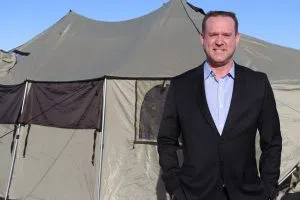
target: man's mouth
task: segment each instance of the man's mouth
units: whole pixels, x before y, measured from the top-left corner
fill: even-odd
[[[216,52],[221,53],[225,52],[225,50],[223,49],[212,49]]]

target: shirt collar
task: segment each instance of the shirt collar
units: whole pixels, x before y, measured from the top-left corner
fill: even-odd
[[[208,64],[209,63],[205,62],[204,67],[204,80],[208,79],[211,75],[211,77],[215,77],[215,75],[211,68]],[[235,78],[235,64],[233,61],[233,65],[231,69],[228,73],[227,75],[233,79]]]

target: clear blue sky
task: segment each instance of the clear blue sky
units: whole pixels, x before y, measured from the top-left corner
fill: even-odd
[[[71,9],[77,13],[93,19],[104,21],[119,21],[131,19],[140,16],[144,15],[162,6],[168,0],[73,0],[29,0],[25,1],[1,1],[1,10],[0,15],[1,19],[0,40],[0,48],[7,51],[26,42],[53,24],[65,15]],[[187,0],[192,4],[203,9],[206,12],[210,10],[227,10],[234,11],[237,15],[240,22],[240,32],[269,42],[293,48],[300,50],[300,0],[250,0],[246,1],[240,0]]]

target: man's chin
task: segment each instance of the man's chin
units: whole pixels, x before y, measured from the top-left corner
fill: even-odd
[[[220,67],[225,66],[228,62],[228,60],[210,60],[209,63],[214,67]]]
[[[220,61],[218,62],[214,62],[214,65],[220,67],[225,65],[229,62],[224,61]]]

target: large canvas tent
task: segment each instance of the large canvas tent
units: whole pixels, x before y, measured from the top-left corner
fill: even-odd
[[[26,43],[8,52],[2,52],[0,64],[0,124],[0,198],[9,195],[9,199],[62,199],[66,200],[87,199],[119,200],[130,199],[168,199],[161,181],[155,140],[170,78],[199,65],[205,57],[200,44],[201,23],[204,16],[203,10],[192,5],[183,0],[171,0],[160,8],[142,17],[122,22],[105,22],[89,19],[71,11],[59,21]],[[283,174],[300,160],[300,137],[298,133],[300,117],[299,108],[300,51],[268,43],[242,34],[241,41],[235,56],[236,61],[252,69],[267,72],[275,92],[281,122],[284,142],[281,170]]]

